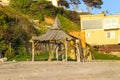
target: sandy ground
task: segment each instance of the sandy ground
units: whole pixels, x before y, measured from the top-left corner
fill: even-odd
[[[0,63],[0,80],[120,80],[120,61],[95,61],[93,62],[84,62],[80,63],[74,62],[10,62]]]

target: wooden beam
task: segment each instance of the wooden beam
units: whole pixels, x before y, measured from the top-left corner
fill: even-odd
[[[82,49],[81,44],[78,39],[75,41],[76,50],[77,56],[77,62],[81,62],[79,61],[83,62],[84,61],[84,57]]]
[[[67,55],[68,51],[67,52],[68,49],[67,44],[67,40],[65,38],[65,53],[66,57],[65,55],[66,59],[66,63],[68,59],[68,53]]]
[[[56,51],[56,58],[58,62],[58,52],[59,46],[57,46]]]
[[[79,48],[77,42],[76,44],[76,48],[77,52],[76,50],[77,54],[77,62],[80,62],[80,53]]]
[[[84,54],[82,48],[81,43],[78,44],[79,48],[78,46],[79,49],[81,62],[84,62]]]
[[[32,61],[34,61],[35,51],[35,45],[33,40],[32,42]]]

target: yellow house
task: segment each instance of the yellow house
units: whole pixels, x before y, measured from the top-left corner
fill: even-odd
[[[8,6],[10,1],[11,0],[0,0],[0,6]]]
[[[107,45],[116,44],[120,44],[120,14],[114,15],[107,15],[107,16],[103,14],[98,14],[92,15],[93,14],[89,15],[82,15],[80,16],[81,22],[81,27],[82,31],[85,31],[86,44],[87,43],[91,45]]]

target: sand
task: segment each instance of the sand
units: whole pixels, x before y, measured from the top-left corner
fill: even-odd
[[[0,63],[0,80],[120,80],[120,61],[102,61],[84,62],[80,63],[76,62],[59,62],[55,61],[51,62],[43,62],[39,61],[35,62],[27,61],[29,62],[8,62]]]

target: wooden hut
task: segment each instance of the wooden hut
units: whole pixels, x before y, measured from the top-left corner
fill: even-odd
[[[53,25],[49,31],[44,34],[40,36],[36,36],[32,37],[31,41],[32,43],[32,61],[34,61],[35,48],[37,44],[41,43],[45,43],[43,44],[48,45],[49,49],[49,51],[51,51],[50,55],[51,54],[54,52],[56,52],[56,57],[58,61],[58,59],[59,51],[58,51],[61,47],[64,48],[65,61],[69,60],[68,59],[68,44],[69,44],[68,42],[72,40],[73,41],[74,41],[75,50],[77,51],[75,51],[77,55],[77,61],[79,62],[83,60],[82,54],[83,55],[81,46],[79,42],[80,39],[77,38],[72,36],[73,35],[70,35],[63,31],[60,25],[60,23],[58,19],[58,17],[56,17],[54,22]]]

